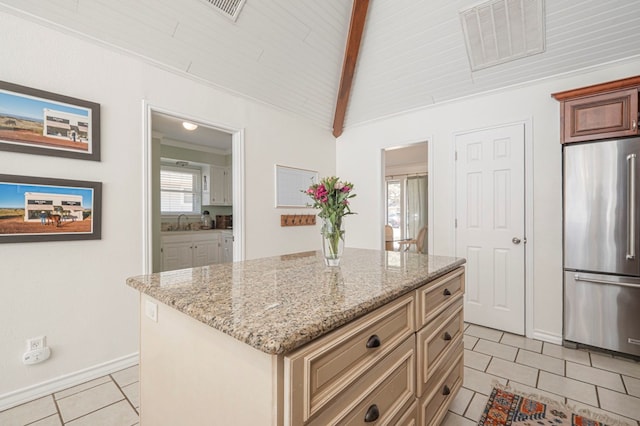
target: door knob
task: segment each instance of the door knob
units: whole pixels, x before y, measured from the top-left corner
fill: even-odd
[[[516,245],[520,244],[521,243],[521,239],[520,239],[516,237],[515,236],[512,240],[512,243]]]

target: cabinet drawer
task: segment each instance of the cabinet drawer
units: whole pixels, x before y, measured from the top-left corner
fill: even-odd
[[[420,425],[438,425],[446,414],[449,406],[462,384],[463,372],[464,365],[463,362],[463,354],[460,354],[451,368],[446,374],[443,380],[439,381],[433,392],[426,395],[420,400],[418,417]]]
[[[405,413],[415,400],[414,390],[415,374],[415,354],[413,338],[409,338],[378,363],[366,374],[357,380],[340,394],[311,420],[307,425],[322,426],[339,424],[343,425],[361,425],[368,422],[377,425],[395,425],[394,421]]]
[[[418,382],[417,386],[418,397],[422,395],[425,389],[429,389],[430,382],[435,373],[448,370],[451,365],[443,365],[448,361],[454,360],[458,354],[452,351],[457,350],[461,351],[463,332],[463,297],[458,297],[439,317],[417,333],[417,338]]]
[[[410,293],[325,336],[314,341],[285,357],[285,394],[289,396],[285,402],[285,411],[291,416],[292,424],[300,424],[306,421],[331,401],[341,392],[369,370],[382,358],[415,332],[415,312],[414,293]]]
[[[465,277],[465,269],[462,267],[451,272],[429,284],[417,290],[417,328],[419,329],[427,324],[451,304],[456,298],[464,293]]]
[[[418,426],[418,415],[417,404],[418,403],[414,402],[409,409],[408,409],[403,413],[399,413],[399,415],[390,422],[389,421],[389,425],[398,426]]]

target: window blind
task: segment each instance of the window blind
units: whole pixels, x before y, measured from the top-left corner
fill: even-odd
[[[200,171],[193,169],[176,168],[167,166],[162,166],[160,175],[161,203],[161,214],[179,214],[183,213],[190,214],[199,214],[200,207],[198,193],[198,183],[200,179]]]

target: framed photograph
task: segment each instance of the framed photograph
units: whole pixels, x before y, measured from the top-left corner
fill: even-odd
[[[0,174],[0,243],[10,243],[54,241],[101,239],[101,196],[102,184],[98,182],[80,181],[10,175]]]
[[[96,103],[56,94],[11,83],[0,81],[0,150],[89,160],[100,161],[100,105]]]
[[[302,192],[318,181],[318,172],[316,171],[284,166],[275,164],[276,195],[275,206],[289,208],[309,208],[311,201],[308,195]]]

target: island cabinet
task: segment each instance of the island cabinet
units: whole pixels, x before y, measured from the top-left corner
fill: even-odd
[[[406,424],[437,425],[445,415],[450,402],[462,384],[463,327],[462,302],[464,287],[464,270],[461,268],[352,323],[285,356],[285,412],[289,421],[284,423],[293,425],[368,424],[398,424],[401,418],[406,419]]]
[[[638,92],[640,88],[640,76],[552,94],[554,98],[561,102],[560,114],[561,118],[561,143],[569,143],[632,136],[640,134],[638,127],[639,108],[638,99]]]
[[[324,268],[320,252],[301,260],[296,267],[259,260],[218,265],[127,279],[128,284],[141,291],[141,339],[140,360],[141,424],[154,426],[183,424],[218,425],[438,425],[463,382],[463,326],[464,260],[408,253],[353,250],[347,251],[339,269]],[[190,300],[190,291],[202,292],[205,282],[212,282],[235,275],[233,285],[217,288],[225,295],[209,289],[204,293],[221,304],[201,317],[197,312],[204,300]],[[256,276],[267,288],[255,299],[238,279]],[[308,286],[313,280],[296,277],[295,271],[316,271],[316,288]],[[362,314],[346,313],[367,305],[374,300],[378,301]],[[367,258],[382,267],[381,273],[370,272],[376,265],[365,267]],[[277,309],[295,310],[297,314],[289,316]],[[348,264],[347,252],[357,255]],[[251,300],[262,300],[258,308]],[[251,317],[251,327],[243,326]],[[190,289],[187,277],[194,282]],[[378,300],[383,293],[386,301]],[[295,288],[294,297],[288,291]]]

